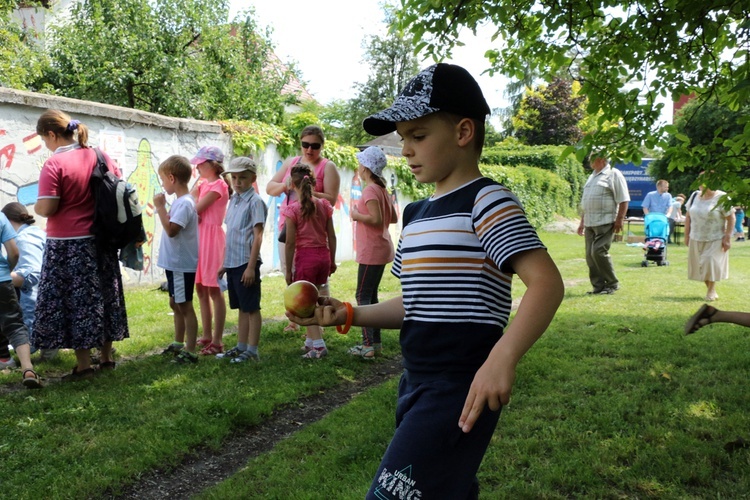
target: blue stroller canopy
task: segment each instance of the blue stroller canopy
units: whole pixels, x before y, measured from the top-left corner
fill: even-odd
[[[653,238],[660,238],[666,240],[669,235],[669,224],[666,215],[659,213],[648,213],[644,219],[644,232],[646,239]]]

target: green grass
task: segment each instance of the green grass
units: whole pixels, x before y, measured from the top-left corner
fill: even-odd
[[[750,437],[748,330],[732,325],[712,325],[687,338],[682,333],[684,323],[702,302],[706,286],[686,279],[686,247],[669,246],[670,266],[641,268],[643,250],[620,243],[613,245],[612,254],[623,288],[613,296],[587,296],[588,285],[582,238],[572,235],[542,234],[566,282],[566,298],[548,331],[521,362],[511,404],[505,410],[479,473],[483,498],[747,498],[750,490],[750,449],[726,453],[724,443]],[[96,496],[110,488],[115,492],[148,470],[174,466],[196,446],[218,447],[232,431],[264,420],[276,407],[358,377],[364,364],[343,354],[360,336],[356,328],[347,336],[325,334],[333,354],[322,362],[304,363],[298,358],[299,334],[282,334],[281,277],[264,278],[263,316],[278,319],[264,323],[260,364],[235,366],[208,359],[193,367],[176,367],[152,353],[172,339],[166,295],[149,289],[128,289],[128,306],[132,339],[118,344],[119,353],[135,359],[92,381],[66,385],[53,384],[41,391],[5,391],[0,414],[0,471],[5,491],[13,491],[16,498]],[[274,450],[251,460],[241,472],[201,495],[206,498],[362,498],[392,434],[396,384],[392,381],[370,390],[279,444]],[[747,290],[750,285],[750,244],[737,243],[730,253],[730,280],[718,284],[718,308],[747,310]],[[344,263],[331,281],[335,297],[353,298],[357,265]],[[63,373],[74,364],[71,353],[38,369],[43,374]],[[387,332],[384,341],[387,356],[397,353],[397,332]],[[398,282],[385,275],[383,299],[398,293]],[[18,386],[20,373],[0,374],[0,384]],[[522,296],[523,285],[515,281],[513,295]]]

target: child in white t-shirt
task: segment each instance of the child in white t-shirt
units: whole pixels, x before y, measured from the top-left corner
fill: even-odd
[[[192,175],[192,168],[188,158],[174,154],[160,165],[158,171],[164,190],[168,194],[175,194],[177,198],[167,212],[165,193],[159,193],[154,196],[154,205],[163,229],[157,264],[166,271],[171,307],[174,313],[175,338],[172,344],[165,349],[164,354],[175,354],[174,362],[185,364],[197,362],[196,345],[198,324],[192,301],[198,258],[198,218],[195,201],[189,192],[188,184]]]

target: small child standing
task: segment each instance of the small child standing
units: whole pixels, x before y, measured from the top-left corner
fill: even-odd
[[[547,328],[564,296],[564,288],[560,273],[528,220],[517,198],[500,184],[481,175],[479,164],[485,133],[485,121],[490,110],[475,79],[460,66],[441,63],[423,70],[405,86],[390,108],[364,119],[363,128],[372,135],[384,135],[397,130],[403,141],[402,153],[418,183],[435,183],[434,196],[409,204],[403,212],[403,227],[391,273],[401,280],[402,296],[377,304],[357,306],[331,298],[324,299],[311,319],[286,315],[298,324],[343,325],[342,334],[352,325],[399,329],[404,368],[398,391],[395,432],[370,487],[366,499],[429,498],[476,499],[480,493],[476,474],[494,432],[503,406],[509,402],[518,362]],[[511,323],[511,284],[515,273],[527,287]]]
[[[40,378],[33,369],[30,357],[29,331],[24,324],[21,310],[17,298],[16,292],[11,279],[11,272],[18,261],[20,252],[15,242],[16,233],[5,215],[0,212],[0,242],[4,246],[7,257],[0,254],[0,343],[5,349],[10,341],[21,364],[23,385],[29,388],[41,388],[42,386]]]
[[[159,166],[158,172],[165,192],[170,195],[175,194],[177,197],[167,213],[165,193],[157,193],[154,197],[154,205],[163,229],[160,245],[157,265],[166,271],[171,307],[174,313],[175,340],[163,353],[175,355],[174,362],[185,364],[198,362],[196,348],[197,332],[197,319],[193,306],[193,291],[198,258],[198,218],[193,197],[189,193],[188,185],[192,175],[192,167],[187,158],[177,155],[172,155]]]
[[[327,283],[328,278],[336,269],[335,257],[336,249],[336,238],[332,220],[333,208],[327,200],[313,197],[313,190],[315,179],[310,166],[299,163],[291,168],[291,187],[297,196],[291,204],[282,207],[281,213],[285,218],[287,236],[285,246],[286,268],[286,281],[288,285],[294,281],[305,280],[315,284],[319,289]],[[322,327],[312,324],[307,329],[303,358],[319,359],[327,355],[326,345],[322,337]]]
[[[29,214],[27,209],[22,203],[12,202],[5,205],[2,210],[17,233],[16,243],[20,253],[18,262],[11,274],[13,284],[19,297],[19,303],[23,316],[23,321],[29,332],[32,355],[34,352],[34,344],[33,325],[35,317],[35,310],[43,258],[46,242],[46,233],[39,227],[34,225],[36,219]],[[59,349],[42,349],[40,361],[48,361],[57,356]]]
[[[223,294],[218,282],[218,272],[222,265],[225,248],[225,234],[222,226],[230,194],[227,182],[222,178],[224,154],[217,146],[203,146],[190,162],[196,165],[200,178],[191,191],[192,196],[196,201],[196,208],[199,218],[199,243],[198,264],[195,279],[195,285],[199,301],[203,336],[197,342],[202,349],[201,355],[213,355],[223,352],[222,338],[226,316],[226,306]]]
[[[382,172],[388,161],[380,148],[372,146],[356,154],[359,164],[358,175],[365,185],[361,198],[351,211],[351,218],[356,224],[356,261],[359,265],[356,292],[357,305],[375,304],[379,302],[378,290],[386,265],[394,260],[394,248],[388,228],[390,224],[398,223],[398,215],[393,207],[382,176]],[[375,356],[381,354],[381,330],[377,328],[362,327],[362,344],[349,349],[349,353],[367,360],[373,360]]]
[[[262,323],[260,307],[261,295],[261,281],[260,268],[262,263],[260,255],[264,227],[268,212],[265,204],[254,190],[253,185],[256,179],[257,165],[251,158],[245,157],[234,158],[226,172],[230,176],[234,191],[226,215],[227,241],[223,267],[219,271],[220,276],[226,272],[230,309],[239,309],[238,324],[238,345],[224,353],[217,354],[216,358],[228,358],[233,363],[259,360],[258,347]]]

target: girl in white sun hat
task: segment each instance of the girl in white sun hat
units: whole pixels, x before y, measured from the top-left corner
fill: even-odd
[[[351,211],[351,219],[356,225],[356,260],[359,264],[356,300],[359,305],[373,304],[378,303],[378,288],[386,265],[394,259],[394,248],[389,231],[389,225],[398,222],[398,214],[393,207],[382,176],[383,169],[386,165],[386,157],[378,147],[372,146],[356,154],[359,163],[358,174],[365,186],[361,198]],[[381,352],[381,333],[379,328],[362,327],[362,344],[351,348],[349,353],[370,361]]]

